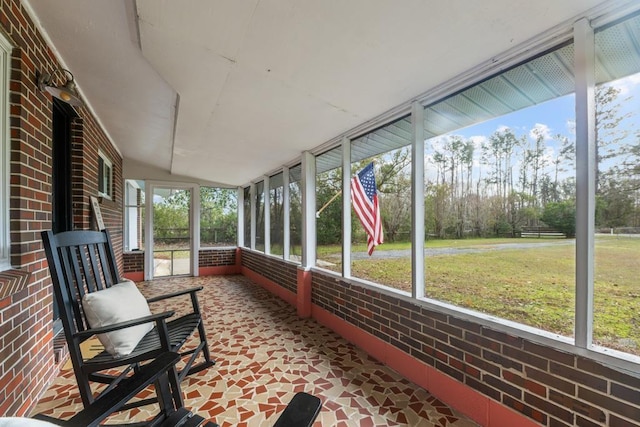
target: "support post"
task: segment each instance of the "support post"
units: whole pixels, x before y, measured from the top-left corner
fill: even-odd
[[[270,245],[270,224],[271,220],[270,197],[270,178],[267,174],[263,178],[263,198],[264,220],[264,254],[270,254],[271,250]]]
[[[242,248],[245,244],[245,240],[244,213],[244,190],[240,185],[237,189],[237,246]]]
[[[342,227],[343,231],[342,252],[342,272],[344,278],[351,278],[351,241],[352,237],[351,232],[351,170],[351,141],[345,137],[342,141]]]
[[[574,24],[574,39],[575,61],[574,69],[576,92],[575,100],[576,118],[576,256],[575,346],[586,348],[592,345],[593,327],[594,270],[595,236],[596,149],[595,131],[596,127],[595,98],[595,37],[588,19],[582,18]]]
[[[302,214],[303,218],[302,231],[302,259],[301,266],[307,270],[314,266],[316,261],[316,199],[315,195],[316,185],[315,181],[316,175],[316,169],[315,156],[306,150],[302,155],[302,175],[301,179],[302,193]]]
[[[290,256],[290,179],[289,175],[290,173],[288,167],[283,167],[283,213],[284,211],[283,220],[283,259],[288,260]]]
[[[412,104],[411,124],[412,128],[412,166],[411,170],[412,206],[412,294],[413,298],[423,298],[425,294],[425,269],[424,240],[425,238],[424,203],[424,108],[417,101]]]
[[[250,239],[250,249],[255,250],[256,248],[256,232],[257,226],[256,203],[256,184],[251,182],[250,189],[250,210],[251,208],[250,216],[251,220],[250,229],[251,234]]]

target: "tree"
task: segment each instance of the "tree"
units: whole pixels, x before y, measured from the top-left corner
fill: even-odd
[[[439,238],[443,238],[446,237],[445,233],[447,220],[446,209],[447,201],[450,195],[449,186],[446,184],[441,184],[427,183],[427,187],[425,201],[425,217],[431,225],[427,231]]]
[[[342,233],[342,168],[337,168],[318,174],[316,178],[316,209],[322,212],[317,216],[316,225],[316,237],[318,245],[335,245],[341,243]]]
[[[528,161],[531,165],[532,174],[530,194],[532,197],[534,207],[539,207],[539,188],[543,174],[543,171],[546,165],[546,161],[544,157],[545,145],[545,127],[542,125],[536,125],[531,132],[535,139],[534,147],[526,150]]]
[[[182,246],[188,245],[189,229],[189,216],[190,192],[186,190],[175,190],[165,197],[155,196],[153,204],[153,227],[154,239],[159,243],[163,243]]]
[[[544,209],[541,219],[544,223],[553,228],[563,232],[567,238],[575,237],[576,226],[575,222],[576,210],[574,201],[563,201],[559,202],[552,202],[547,204]]]
[[[621,89],[612,85],[601,85],[596,87],[595,96],[596,100],[595,104],[596,108],[596,159],[597,163],[596,174],[596,192],[600,192],[600,179],[602,163],[609,159],[617,157],[624,153],[619,150],[620,145],[620,141],[626,138],[628,133],[621,124],[630,114],[620,114],[621,102],[628,102],[629,98],[618,100]]]
[[[502,209],[506,214],[507,201],[506,199],[513,189],[512,163],[515,150],[522,142],[518,139],[510,128],[497,129],[489,138],[487,142],[482,144],[482,158],[484,162],[492,167],[489,173],[489,177],[486,179],[487,183],[493,184],[496,191],[495,193],[502,202]]]
[[[231,189],[208,187],[202,186],[200,190],[200,235],[201,243],[212,244],[217,244],[224,243],[231,244],[235,243],[237,234],[237,193],[235,189]]]
[[[379,198],[385,241],[394,242],[400,238],[403,229],[407,231],[407,238],[409,233],[411,221],[411,182],[410,178],[404,174],[398,174],[393,181],[393,186],[388,180],[385,188],[385,192],[379,194]]]
[[[400,238],[403,230],[407,231],[407,236],[411,223],[411,177],[407,170],[411,164],[411,156],[408,148],[402,148],[376,158],[377,169],[376,176],[383,227],[383,233],[386,241],[393,242]]]
[[[235,243],[237,234],[237,195],[235,189],[229,189],[209,187],[200,187],[200,229],[201,233],[200,238],[201,242],[208,244],[214,244],[224,243],[231,244]],[[167,243],[179,238],[188,241],[189,219],[189,212],[191,200],[190,192],[186,190],[177,190],[161,200],[154,202],[154,232],[157,239],[166,239]]]

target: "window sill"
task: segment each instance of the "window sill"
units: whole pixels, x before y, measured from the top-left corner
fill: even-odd
[[[30,277],[31,273],[22,270],[12,269],[11,269],[0,272],[0,300],[4,299],[21,291],[27,286],[29,277]]]

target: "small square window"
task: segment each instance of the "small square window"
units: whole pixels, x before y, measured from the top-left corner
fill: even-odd
[[[103,197],[110,199],[112,198],[112,170],[113,170],[111,161],[101,152],[99,152],[98,165],[98,194]]]

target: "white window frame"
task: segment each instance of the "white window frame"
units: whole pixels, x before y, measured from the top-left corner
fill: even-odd
[[[136,180],[126,179],[124,187],[124,233],[123,246],[125,252],[136,250],[142,250],[143,248],[137,246],[137,238],[140,232],[138,228],[139,219],[139,215],[141,215],[141,209],[144,209],[144,205],[138,205],[137,193],[140,188]],[[131,242],[135,240],[136,242],[136,247],[131,247],[133,246]],[[132,214],[132,208],[136,209],[135,214]]]
[[[10,259],[10,230],[9,221],[10,217],[9,208],[9,198],[10,192],[9,183],[10,179],[9,172],[10,169],[9,164],[10,135],[9,128],[9,88],[10,62],[12,46],[4,36],[0,33],[0,135],[0,225],[0,267],[0,272],[11,268]]]
[[[100,150],[98,152],[99,161],[98,186],[98,195],[104,198],[111,200],[113,191],[113,164],[111,160]],[[102,162],[102,170],[100,174],[100,162]],[[105,170],[108,171],[108,177],[105,177]]]

